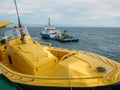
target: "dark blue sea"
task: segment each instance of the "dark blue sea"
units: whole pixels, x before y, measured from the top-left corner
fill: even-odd
[[[94,53],[102,55],[107,57],[108,58],[115,60],[119,62],[120,62],[120,28],[103,27],[59,27],[57,28],[61,30],[62,31],[67,30],[67,33],[69,33],[78,38],[79,38],[79,42],[72,42],[62,43],[58,41],[51,40],[47,40],[41,39],[40,33],[43,29],[44,31],[44,27],[30,27],[28,28],[30,33],[32,37],[38,39],[40,41],[47,42],[51,42],[52,44],[52,46],[63,48],[74,49],[79,50],[83,50],[85,51]]]

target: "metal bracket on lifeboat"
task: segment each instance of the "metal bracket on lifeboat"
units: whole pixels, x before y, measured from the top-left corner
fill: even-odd
[[[20,40],[24,43],[26,43],[25,34],[24,32],[23,32],[25,28],[22,26],[18,28],[20,32],[21,36]]]
[[[99,66],[96,68],[98,72],[105,72],[106,70],[106,68],[101,66]]]
[[[22,26],[19,14],[17,6],[16,0],[14,0],[16,11],[18,19],[18,30],[19,30],[21,35],[21,39],[20,40],[24,43],[26,43],[25,37],[25,33],[23,31],[25,28]]]

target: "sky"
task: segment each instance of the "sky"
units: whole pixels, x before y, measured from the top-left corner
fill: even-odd
[[[48,18],[52,19],[51,20],[51,24],[61,26],[70,26],[89,27],[120,27],[120,0],[16,0],[19,11],[21,22],[26,25],[39,25],[37,26],[46,25],[48,22]],[[0,21],[9,21],[13,22],[17,24],[17,20],[16,13],[15,9],[14,0],[1,0],[0,3]]]

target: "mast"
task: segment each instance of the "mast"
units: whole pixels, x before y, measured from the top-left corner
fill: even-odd
[[[16,0],[14,0],[16,10],[18,21],[18,27],[21,28],[22,26],[19,14],[17,6]]]
[[[19,14],[17,6],[16,0],[14,0],[14,2],[16,10],[18,21],[18,30],[19,30],[21,35],[21,39],[20,40],[24,43],[26,43],[24,30],[25,28],[22,26]]]

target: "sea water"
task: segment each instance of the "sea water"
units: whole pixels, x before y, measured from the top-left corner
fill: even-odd
[[[70,34],[71,34],[76,37],[79,38],[79,42],[72,42],[62,43],[58,41],[50,40],[41,39],[40,33],[43,29],[44,31],[44,27],[30,27],[28,28],[30,33],[30,34],[33,38],[37,38],[37,40],[45,42],[50,42],[52,45],[53,46],[57,47],[70,49],[83,50],[85,51],[94,53],[99,54],[106,57],[114,60],[120,62],[120,28],[104,27],[59,27],[57,28],[63,32],[64,32],[64,30],[67,30],[67,33]]]

